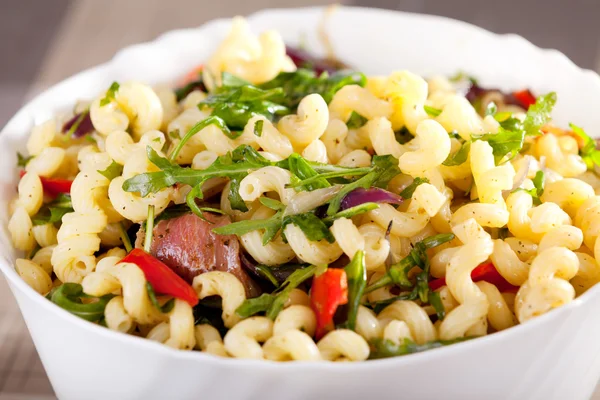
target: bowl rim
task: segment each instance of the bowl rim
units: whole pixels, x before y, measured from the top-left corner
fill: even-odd
[[[301,372],[307,368],[321,370],[340,369],[346,371],[352,370],[358,372],[376,367],[404,366],[406,364],[428,363],[468,351],[475,351],[484,346],[492,346],[517,335],[523,335],[550,321],[566,317],[573,309],[581,307],[595,296],[600,296],[600,285],[596,285],[571,302],[523,324],[519,324],[508,329],[481,337],[428,351],[381,359],[349,363],[325,363],[320,361],[283,363],[274,361],[216,357],[199,351],[179,350],[145,338],[114,331],[82,319],[57,306],[38,293],[19,277],[14,268],[14,261],[9,262],[7,257],[0,257],[0,268],[13,291],[18,290],[38,307],[44,307],[48,312],[56,314],[64,324],[74,324],[90,334],[100,335],[106,339],[116,341],[177,360],[212,362],[226,367],[231,366],[270,368],[283,368],[293,371]],[[371,18],[390,13],[419,20],[442,21],[448,24],[467,29],[497,42],[514,42],[532,52],[538,52],[578,74],[588,75],[588,79],[593,79],[600,91],[600,76],[592,70],[580,68],[559,50],[539,48],[518,34],[497,34],[467,22],[441,16],[367,7],[345,6],[338,7],[338,12],[359,12],[369,14]],[[107,68],[123,53],[140,46],[153,46],[171,36],[179,33],[204,30],[213,25],[226,23],[231,20],[225,17],[208,21],[198,27],[166,31],[152,40],[127,46],[117,51],[110,60],[79,72],[47,88],[23,105],[6,124],[0,132],[2,134],[26,113],[35,108],[37,104],[60,88],[85,76],[99,74],[103,69]],[[248,20],[265,16],[298,12],[322,12],[327,6],[278,8],[260,10],[246,16]]]

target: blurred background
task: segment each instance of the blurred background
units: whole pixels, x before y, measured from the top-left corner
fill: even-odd
[[[134,43],[151,40],[163,32],[177,28],[196,27],[211,19],[246,14],[265,8],[324,5],[332,2],[316,0],[119,0],[0,0],[0,127],[4,125],[26,100],[48,87],[77,72],[108,60],[121,48]],[[507,0],[501,1],[487,0],[345,0],[338,3],[440,15],[472,23],[497,33],[518,33],[541,47],[555,48],[563,52],[579,66],[600,71],[600,27],[597,23],[600,12],[600,0]],[[17,399],[53,399],[54,395],[6,283],[0,278],[0,400]],[[498,57],[512,57],[511,54],[498,54]],[[593,398],[600,400],[600,392]]]

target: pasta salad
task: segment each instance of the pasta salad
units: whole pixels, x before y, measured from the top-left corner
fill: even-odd
[[[78,102],[70,115],[59,116],[34,127],[28,140],[26,156],[19,154],[20,179],[8,226],[15,248],[25,253],[16,262],[16,271],[32,288],[65,310],[109,329],[146,338],[181,350],[198,350],[222,357],[311,361],[359,361],[415,353],[486,335],[523,323],[567,303],[600,281],[598,167],[600,158],[595,141],[576,125],[563,129],[552,124],[550,114],[557,99],[555,92],[536,96],[528,90],[509,92],[482,87],[469,76],[423,78],[404,69],[385,76],[366,76],[334,60],[309,57],[305,51],[286,47],[278,32],[269,31],[254,37],[243,18],[234,18],[231,31],[212,57],[174,86],[151,86],[138,82],[115,82],[91,102]]]

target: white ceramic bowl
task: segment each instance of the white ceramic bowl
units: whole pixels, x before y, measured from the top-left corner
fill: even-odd
[[[169,32],[153,42],[129,47],[120,52],[108,63],[81,73],[51,88],[21,109],[0,134],[1,269],[7,277],[56,393],[60,399],[329,399],[398,398],[423,399],[585,399],[590,396],[600,375],[600,287],[594,288],[570,304],[525,324],[493,335],[420,354],[362,363],[280,363],[215,358],[198,352],[177,351],[147,340],[113,332],[78,318],[55,306],[27,286],[13,270],[14,253],[5,227],[7,222],[6,206],[15,193],[17,179],[15,151],[23,149],[31,127],[55,112],[70,108],[76,99],[92,97],[109,86],[112,81],[138,80],[154,83],[170,81],[207,58],[227,32],[230,22],[218,19],[197,29]],[[328,30],[337,53],[342,60],[369,74],[385,73],[404,68],[426,75],[464,70],[477,76],[484,85],[507,89],[529,87],[538,93],[556,90],[559,100],[553,116],[561,125],[573,120],[593,133],[600,128],[600,79],[594,72],[581,70],[560,53],[550,50],[540,50],[517,35],[498,36],[464,23],[436,17],[360,8],[341,8],[330,20]],[[319,51],[316,28],[323,9],[266,10],[248,18],[255,33],[271,28],[281,32],[286,42],[294,44],[305,34],[310,50]]]

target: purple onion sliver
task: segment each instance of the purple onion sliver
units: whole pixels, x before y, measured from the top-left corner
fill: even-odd
[[[338,60],[317,57],[302,49],[289,46],[286,46],[286,53],[292,60],[297,67],[302,68],[302,67],[307,68],[307,65],[310,65],[311,69],[315,71],[316,75],[319,75],[324,72],[332,73],[342,69],[349,68]]]
[[[72,137],[78,138],[82,137],[89,133],[93,131],[94,129],[90,116],[90,112],[85,112],[85,115],[73,133]],[[81,113],[76,114],[69,120],[63,125],[62,130],[63,133],[67,133],[77,121],[80,117]]]
[[[371,202],[374,203],[401,204],[403,202],[403,198],[396,194],[380,188],[371,188],[367,189],[361,188],[357,188],[344,197],[341,203],[341,210],[343,210],[357,206],[362,204]]]

